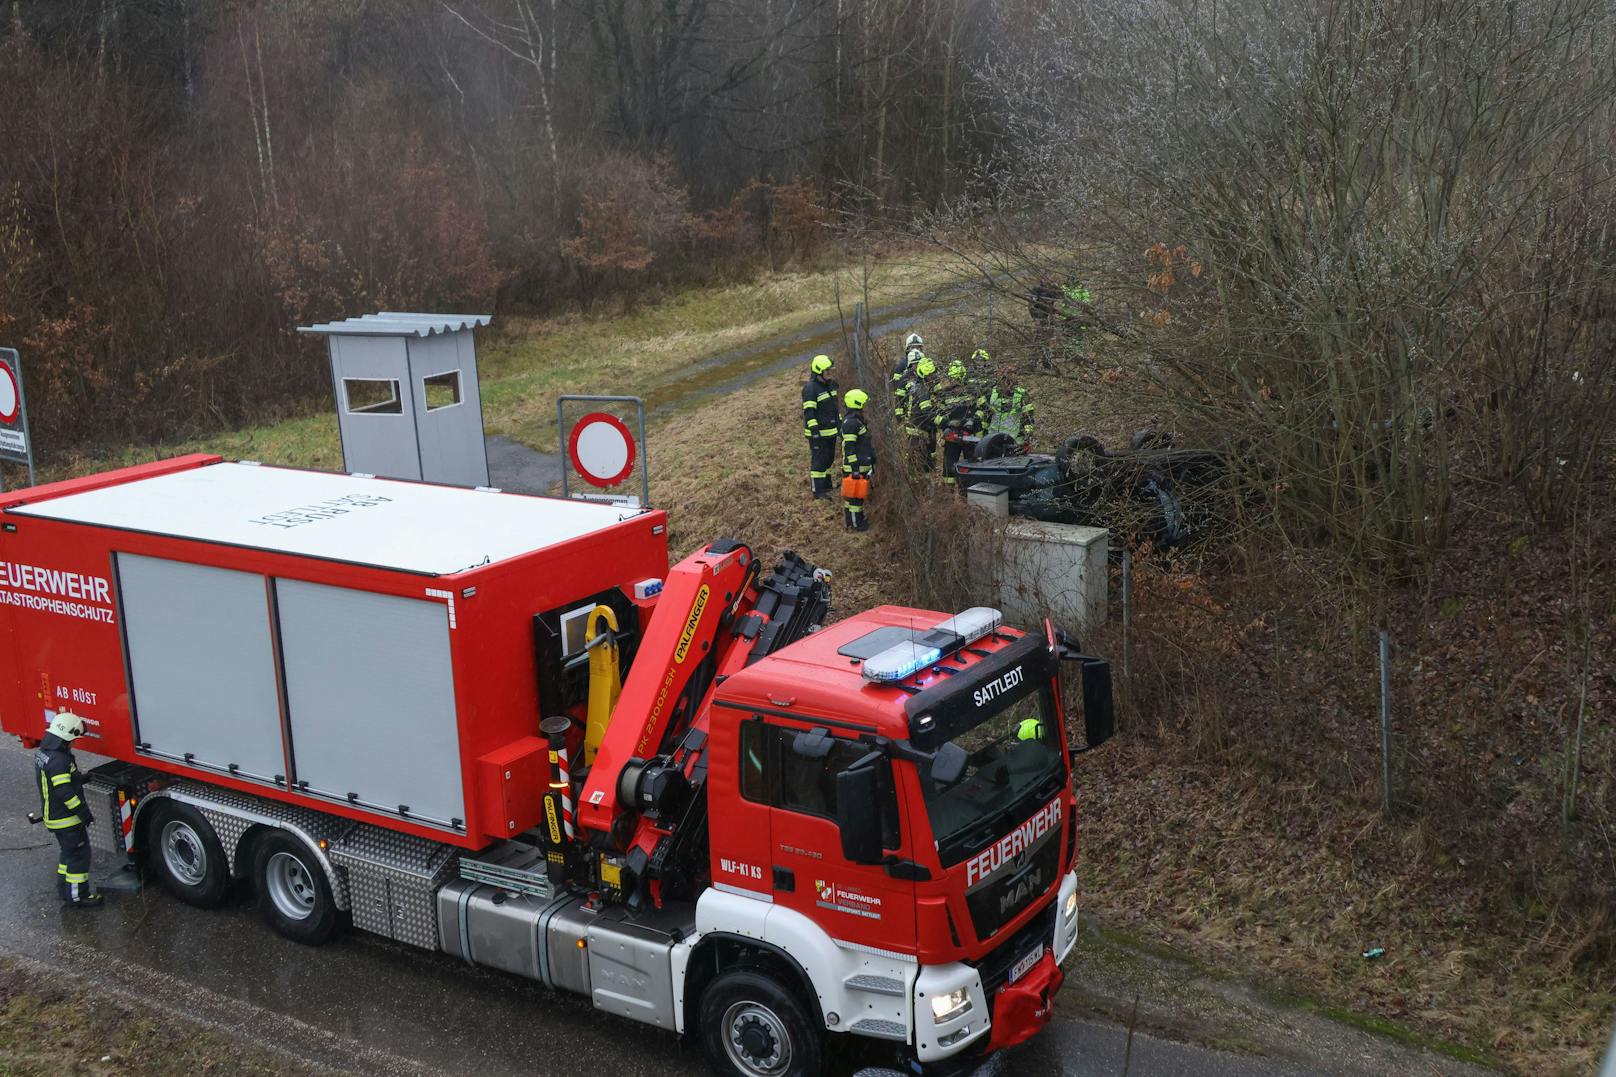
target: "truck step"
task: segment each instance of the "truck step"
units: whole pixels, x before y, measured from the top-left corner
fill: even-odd
[[[850,1026],[849,1031],[853,1033],[900,1042],[906,1042],[908,1038],[907,1030],[904,1025],[891,1021],[874,1018],[864,1018]]]
[[[555,888],[548,876],[546,853],[541,847],[512,839],[477,857],[463,857],[460,862],[460,876],[469,881],[482,883],[545,900],[553,896]]]
[[[844,986],[849,990],[861,991],[866,993],[898,997],[904,997],[907,992],[903,982],[894,978],[868,974],[855,974],[844,979]]]

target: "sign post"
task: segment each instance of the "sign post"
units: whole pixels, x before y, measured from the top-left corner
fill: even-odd
[[[11,348],[0,348],[0,463],[9,462],[26,466],[30,487],[36,483],[32,441],[30,435],[19,351]],[[4,489],[3,474],[0,474],[0,490]]]
[[[575,495],[570,488],[569,477],[573,472],[587,484],[603,490],[613,487],[629,479],[638,465],[641,487],[640,506],[649,507],[649,463],[645,432],[645,408],[643,398],[628,396],[591,395],[564,395],[557,399],[558,430],[562,449],[562,497],[591,496],[587,494]],[[568,404],[619,405],[618,410],[628,410],[625,405],[632,406],[636,430],[623,418],[607,410],[591,410],[569,426],[566,409]]]

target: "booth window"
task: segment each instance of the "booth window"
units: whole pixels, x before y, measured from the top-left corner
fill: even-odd
[[[423,384],[425,405],[427,412],[455,406],[462,402],[459,371],[450,371],[423,378]]]
[[[403,414],[398,381],[391,379],[367,379],[345,378],[343,382],[348,412],[352,414]]]

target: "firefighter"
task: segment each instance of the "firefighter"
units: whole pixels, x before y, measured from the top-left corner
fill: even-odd
[[[907,436],[912,466],[928,472],[932,466],[935,449],[936,403],[932,380],[937,367],[931,358],[922,355],[916,364],[913,372],[905,383],[904,391],[903,428]]]
[[[1055,316],[1057,306],[1061,293],[1049,278],[1044,278],[1029,292],[1028,310],[1032,321],[1042,327],[1048,327]]]
[[[945,484],[957,483],[956,465],[959,458],[974,441],[978,426],[976,410],[981,391],[973,382],[966,361],[955,359],[948,365],[946,380],[938,387],[937,398],[939,402],[937,420],[942,432],[942,465]],[[986,362],[988,353],[978,348],[971,357],[972,365]]]
[[[905,338],[902,356],[893,370],[891,378],[891,388],[894,405],[894,416],[896,425],[902,426],[906,412],[907,385],[919,360],[924,357],[924,345],[922,337],[916,332],[912,332]]]
[[[84,733],[84,719],[69,712],[59,712],[51,720],[46,735],[34,753],[35,772],[42,802],[42,821],[59,843],[58,887],[63,901],[71,907],[92,908],[102,905],[103,896],[90,884],[91,846],[87,829],[93,817],[85,799],[80,776],[70,743]]]
[[[844,397],[846,412],[840,426],[845,474],[842,481],[844,500],[844,524],[850,530],[862,532],[869,528],[865,507],[874,465],[873,443],[863,410],[868,401],[868,394],[863,390],[855,388],[848,390]]]
[[[810,477],[813,496],[817,499],[829,498],[832,492],[831,473],[835,460],[837,435],[840,423],[836,381],[829,376],[833,363],[829,355],[819,354],[811,360],[809,377],[802,389],[804,433],[810,447]]]
[[[1034,407],[1025,388],[1018,383],[1016,367],[1007,364],[999,368],[995,386],[978,401],[978,418],[981,428],[981,437],[987,438],[999,433],[1008,434],[1024,452],[1030,446],[1035,420]]]

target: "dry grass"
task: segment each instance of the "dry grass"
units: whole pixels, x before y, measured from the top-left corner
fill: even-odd
[[[223,1033],[144,1007],[137,1008],[111,998],[106,992],[66,987],[16,962],[0,958],[0,1073],[22,1077],[59,1077],[63,1074],[105,1075],[128,1074],[310,1075],[331,1072],[251,1047]]]
[[[833,617],[886,602],[901,601],[909,594],[907,565],[895,553],[879,479],[870,505],[872,530],[861,534],[844,530],[840,498],[816,501],[809,492],[808,452],[800,427],[799,378],[788,376],[767,379],[741,392],[696,408],[651,431],[653,503],[669,508],[671,550],[677,559],[715,538],[730,537],[749,543],[759,557],[768,558],[788,549],[833,572]]]
[[[771,275],[754,282],[684,291],[628,311],[600,311],[540,319],[520,317],[498,320],[479,342],[485,427],[547,452],[556,448],[555,398],[562,393],[651,394],[696,362],[714,354],[793,332],[838,316],[838,295],[848,317],[866,289],[873,306],[906,300],[953,279],[947,259],[933,252],[892,249],[873,252],[867,260],[824,270]],[[327,405],[314,413],[282,417],[261,425],[173,443],[87,447],[47,455],[41,462],[41,482],[198,451],[277,464],[341,470],[341,455],[335,416]],[[309,362],[323,362],[323,344],[308,342]]]

